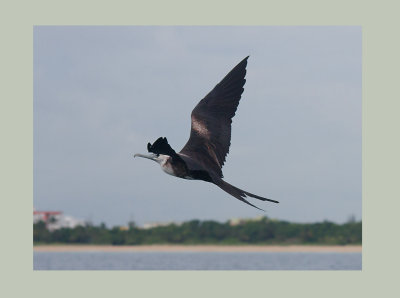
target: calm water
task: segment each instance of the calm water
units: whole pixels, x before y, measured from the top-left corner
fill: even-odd
[[[34,270],[362,270],[362,257],[361,253],[291,253],[281,252],[279,253],[269,252],[152,252],[34,252],[33,258]]]

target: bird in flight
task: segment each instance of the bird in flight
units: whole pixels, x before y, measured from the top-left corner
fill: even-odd
[[[177,153],[169,144],[165,137],[160,137],[153,144],[147,143],[147,149],[150,154],[135,154],[134,157],[141,157],[153,160],[160,164],[162,170],[168,174],[184,179],[201,180],[212,183],[216,185],[229,194],[247,204],[264,211],[264,210],[248,202],[245,198],[250,197],[265,201],[277,203],[280,202],[262,197],[240,189],[230,184],[223,180],[222,168],[229,150],[231,138],[231,123],[236,111],[244,89],[247,61],[250,56],[247,56],[224,77],[221,82],[198,103],[191,113],[191,130],[189,139],[181,151]]]

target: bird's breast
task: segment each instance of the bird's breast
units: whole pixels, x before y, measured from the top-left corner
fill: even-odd
[[[161,167],[163,171],[170,175],[182,178],[189,179],[190,179],[190,175],[188,170],[184,161],[180,159],[175,159],[171,157],[169,157],[161,163]]]
[[[174,170],[173,166],[171,164],[167,159],[165,162],[161,164],[161,167],[164,172],[168,174],[173,176],[177,176],[176,172]]]

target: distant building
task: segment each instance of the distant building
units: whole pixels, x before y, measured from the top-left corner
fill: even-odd
[[[62,216],[62,212],[58,211],[36,211],[34,208],[33,215],[33,223],[37,223],[40,221],[42,221],[46,223],[46,224],[59,218],[61,214]]]
[[[266,217],[262,216],[259,216],[255,218],[244,218],[230,219],[229,221],[229,225],[231,226],[235,226],[244,224],[248,222],[254,222],[263,220]]]
[[[66,216],[60,211],[38,211],[34,209],[33,214],[33,224],[37,223],[41,221],[45,222],[47,229],[51,231],[56,230],[62,228],[74,228],[78,226],[85,226],[85,222],[70,216]]]
[[[155,222],[153,223],[149,223],[143,224],[141,228],[144,229],[149,229],[157,227],[161,227],[165,226],[172,225],[172,224],[178,226],[182,225],[182,223],[174,222]]]

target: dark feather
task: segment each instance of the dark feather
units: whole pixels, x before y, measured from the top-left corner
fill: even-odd
[[[264,211],[266,211],[252,204],[245,199],[247,196],[255,198],[264,201],[268,201],[276,203],[280,203],[277,201],[261,197],[245,191],[238,188],[228,183],[221,179],[215,179],[214,184],[215,184],[223,190],[238,199],[245,203],[250,205],[260,210]]]
[[[162,154],[170,156],[176,156],[176,153],[169,144],[166,138],[160,137],[152,145],[149,143],[147,144],[147,148],[148,152],[151,152],[157,154]]]
[[[201,163],[206,168],[213,171],[216,175],[222,178],[223,174],[221,169],[225,162],[226,157],[229,151],[231,136],[231,124],[239,103],[245,82],[246,69],[248,56],[235,67],[231,70],[219,84],[199,102],[192,112],[191,117],[191,131],[189,140],[180,152],[181,153]]]

